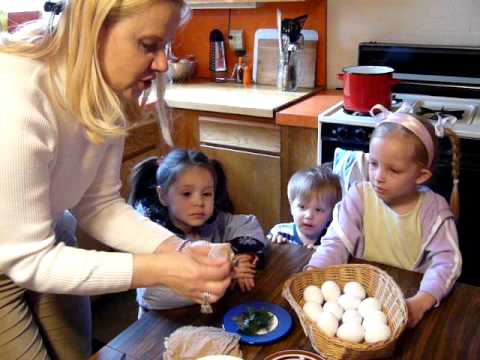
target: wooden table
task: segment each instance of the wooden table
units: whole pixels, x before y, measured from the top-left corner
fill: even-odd
[[[181,309],[158,311],[152,311],[126,329],[98,352],[90,359],[161,359],[164,348],[164,338],[178,328],[185,325],[204,325],[221,327],[223,314],[233,306],[252,300],[272,302],[283,306],[290,312],[294,321],[293,329],[287,337],[275,343],[264,346],[241,345],[244,359],[264,359],[267,354],[286,349],[301,349],[314,351],[304,333],[294,312],[281,295],[283,283],[292,274],[300,271],[310,258],[312,251],[302,247],[290,245],[274,245],[270,248],[266,270],[259,272],[256,287],[252,292],[245,294],[236,291],[229,293],[218,303],[214,305],[215,312],[211,315],[200,314],[198,305]],[[442,303],[440,307],[430,311],[415,329],[407,329],[397,344],[394,359],[480,359],[480,287],[458,283],[452,292]],[[394,278],[407,296],[413,295],[417,290],[421,274],[379,265]]]

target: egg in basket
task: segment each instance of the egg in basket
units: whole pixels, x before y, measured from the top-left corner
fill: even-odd
[[[408,313],[403,293],[394,280],[384,271],[374,266],[365,264],[343,264],[304,272],[294,275],[285,282],[282,294],[296,313],[305,333],[309,339],[313,348],[322,356],[329,359],[361,359],[384,358],[392,355],[396,342],[406,326]],[[358,330],[357,326],[351,326],[350,320],[342,319],[344,309],[357,308],[363,317],[371,311],[369,319],[381,320],[385,323],[373,329],[369,326],[366,316],[363,320],[363,330]],[[329,297],[339,299],[340,292],[348,282],[350,288],[342,299],[338,301],[326,301],[320,311],[308,307],[304,309],[305,297],[323,303],[324,298],[316,300],[315,296]],[[358,288],[363,288],[366,293],[362,298],[369,298],[358,302],[350,295],[362,290]],[[324,295],[316,294],[315,287],[321,288],[325,284],[321,291]],[[362,286],[352,286],[351,282]],[[342,327],[337,325],[343,321]],[[383,320],[380,314],[384,314]]]

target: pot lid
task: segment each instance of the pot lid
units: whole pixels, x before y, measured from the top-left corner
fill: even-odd
[[[394,73],[394,69],[390,67],[384,66],[351,66],[349,67],[345,67],[343,70],[344,73],[355,74],[364,74],[381,75],[390,73]]]

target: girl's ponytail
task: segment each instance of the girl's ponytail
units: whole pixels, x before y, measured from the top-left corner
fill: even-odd
[[[156,189],[157,186],[156,181],[156,176],[159,160],[157,157],[150,157],[143,160],[135,166],[132,170],[129,183],[130,187],[130,191],[128,199],[129,204],[138,209],[139,204],[143,207],[147,205],[152,206],[156,208],[161,206],[158,197]]]
[[[452,190],[450,198],[450,205],[453,213],[456,220],[458,220],[460,213],[459,188],[460,162],[460,142],[457,134],[453,130],[449,128],[445,128],[444,130],[449,139],[451,144],[452,154],[452,159],[451,163],[452,167],[452,175],[453,183]]]

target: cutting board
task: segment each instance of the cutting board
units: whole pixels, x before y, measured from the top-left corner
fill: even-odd
[[[276,85],[277,68],[279,55],[277,33],[277,29],[258,29],[255,34],[253,69],[252,79],[255,83],[267,85]],[[317,51],[318,33],[314,30],[301,30],[304,37],[304,46],[299,56],[299,86],[304,87],[311,88],[315,87],[316,59]]]

